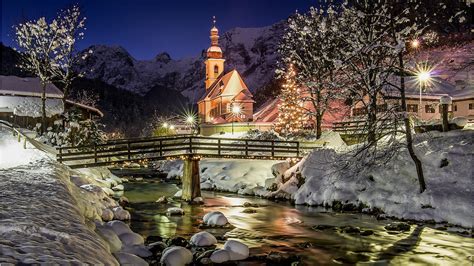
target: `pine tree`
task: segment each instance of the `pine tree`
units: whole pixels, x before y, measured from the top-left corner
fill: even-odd
[[[276,125],[276,131],[286,135],[288,134],[297,133],[302,130],[306,120],[305,115],[303,104],[303,101],[301,97],[301,90],[296,81],[295,77],[296,73],[293,66],[291,64],[285,73],[285,77],[283,87],[279,96],[281,101],[278,107],[279,109],[278,117]]]

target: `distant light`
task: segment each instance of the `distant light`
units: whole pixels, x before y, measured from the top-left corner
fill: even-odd
[[[235,106],[232,107],[232,113],[235,114],[240,114],[241,110],[240,106],[235,105]]]
[[[430,71],[422,71],[417,74],[417,78],[422,82],[426,82],[430,80],[431,79],[431,75]]]
[[[190,124],[194,123],[194,117],[193,116],[189,116],[186,118],[186,122]]]
[[[166,128],[168,128],[169,124],[165,122],[164,124],[163,122],[163,127]]]
[[[176,129],[175,128],[175,126],[174,125],[170,125],[169,129],[172,130]]]
[[[415,39],[416,40],[411,41],[411,47],[417,49],[420,45],[420,44],[419,40]]]

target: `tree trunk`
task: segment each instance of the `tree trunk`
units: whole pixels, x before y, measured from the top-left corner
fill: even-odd
[[[418,179],[420,188],[420,193],[423,193],[426,189],[426,185],[425,183],[423,170],[421,161],[420,161],[415,152],[413,147],[413,143],[411,127],[410,120],[408,116],[407,111],[405,91],[405,82],[403,72],[400,76],[400,82],[401,104],[401,110],[404,115],[403,120],[404,118],[405,131],[407,142],[407,148],[409,152],[411,158],[415,164]],[[399,61],[400,69],[404,70],[403,54],[400,51],[399,56]]]
[[[374,144],[377,140],[376,132],[377,114],[377,95],[375,94],[370,96],[370,101],[368,111],[368,125],[367,129],[368,129],[367,139],[369,144]]]
[[[322,131],[321,127],[322,123],[322,115],[319,114],[319,112],[316,116],[316,139],[320,139],[322,135]]]
[[[42,113],[41,130],[41,135],[43,135],[46,130],[46,125],[47,121],[46,114],[46,82],[42,82],[42,94],[41,98],[42,102]]]

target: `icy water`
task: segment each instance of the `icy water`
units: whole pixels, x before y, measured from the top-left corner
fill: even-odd
[[[299,255],[303,265],[351,264],[376,265],[473,265],[474,245],[473,239],[448,230],[434,229],[440,226],[412,225],[410,231],[391,235],[384,228],[391,220],[378,220],[370,215],[328,212],[324,209],[301,206],[293,206],[286,202],[275,202],[255,197],[245,197],[234,194],[203,191],[205,205],[193,205],[183,204],[178,200],[165,204],[154,203],[161,196],[172,197],[179,189],[176,185],[156,182],[148,183],[126,183],[125,188],[125,196],[130,200],[132,217],[131,226],[132,230],[146,236],[155,235],[165,237],[182,236],[188,239],[195,233],[204,230],[199,228],[205,213],[217,210],[223,212],[235,228],[205,230],[217,236],[236,239],[245,243],[251,248],[251,255],[267,254],[273,251]],[[358,233],[346,233],[340,228],[346,226],[359,227],[362,231],[373,230],[373,235],[363,236]],[[168,207],[182,207],[186,214],[181,217],[168,217],[165,213]],[[317,225],[331,225],[336,227],[317,231],[311,228]],[[241,262],[242,265],[264,265],[262,261]],[[259,207],[247,208],[242,205],[246,202],[259,205]],[[244,209],[254,209],[256,213],[244,213]],[[219,241],[219,248],[225,241]]]

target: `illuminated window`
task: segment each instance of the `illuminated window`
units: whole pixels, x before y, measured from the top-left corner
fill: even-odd
[[[435,107],[434,109],[433,105],[425,105],[425,113],[435,113]]]
[[[214,67],[214,74],[218,74],[219,72],[219,68],[216,64]]]
[[[417,112],[418,110],[418,105],[416,104],[407,104],[407,112]]]

